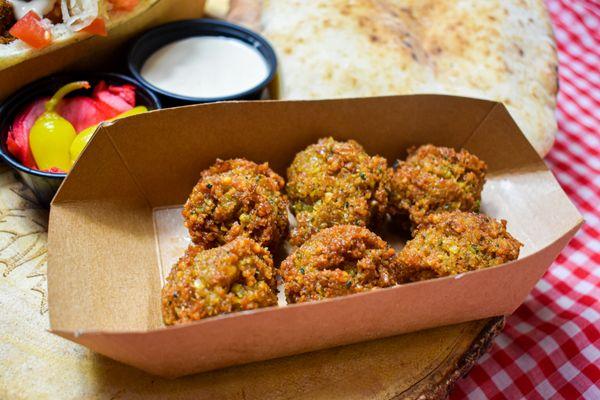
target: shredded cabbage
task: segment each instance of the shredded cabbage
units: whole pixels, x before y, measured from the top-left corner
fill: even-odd
[[[98,0],[61,0],[61,9],[65,25],[72,31],[79,31],[90,25],[99,15],[99,7]]]

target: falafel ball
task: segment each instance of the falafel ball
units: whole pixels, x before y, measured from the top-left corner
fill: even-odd
[[[193,242],[205,248],[211,248],[225,244],[240,236],[246,236],[272,249],[288,234],[288,199],[280,192],[284,185],[283,178],[270,169],[267,163],[259,164],[243,159],[219,160],[208,169],[202,172],[201,177],[187,200],[182,213]]]
[[[4,44],[12,42],[15,38],[8,32],[16,22],[16,18],[14,13],[13,6],[6,0],[0,0],[0,44]]]
[[[414,234],[414,238],[407,242],[405,246],[398,254],[398,258],[403,267],[403,274],[402,281],[411,282],[458,274],[479,269],[490,267],[517,259],[522,244],[507,232],[505,220],[496,220],[486,215],[469,212],[454,211],[429,214],[417,228]]]
[[[421,222],[428,213],[439,211],[478,211],[487,168],[486,163],[474,155],[463,149],[458,152],[451,148],[428,145],[410,148],[408,158],[404,161],[397,161],[391,172],[390,214],[400,216],[408,216],[413,224],[413,227]]]
[[[170,325],[193,321],[221,314],[272,306],[277,304],[276,276],[272,258],[269,252],[254,241],[248,238],[241,237],[223,246],[208,250],[192,244],[187,250],[185,254],[173,267],[162,290],[162,311],[164,323]]]
[[[388,187],[387,160],[378,156],[370,157],[359,143],[353,140],[339,142],[330,137],[321,139],[296,155],[294,160],[287,172],[288,179],[286,190],[298,223],[292,234],[290,242],[294,245],[298,246],[322,229],[336,225],[347,224],[361,226],[369,226],[384,218],[388,200]]]
[[[395,252],[387,243],[374,233],[363,227],[352,225],[339,225],[322,230],[314,235],[285,259],[279,268],[284,282],[286,296],[289,303],[298,303],[362,292],[373,289],[394,286],[397,282],[397,277],[401,275],[400,266]]]

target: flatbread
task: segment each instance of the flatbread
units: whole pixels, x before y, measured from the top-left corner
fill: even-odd
[[[555,117],[557,86],[557,59],[553,34],[547,12],[541,0],[313,0],[232,0],[229,18],[246,24],[262,32],[275,47],[280,65],[277,96],[282,99],[312,99],[422,93],[442,93],[502,101],[540,155],[545,155],[552,145],[557,127]]]

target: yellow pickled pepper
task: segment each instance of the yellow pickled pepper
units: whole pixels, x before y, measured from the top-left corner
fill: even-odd
[[[58,114],[55,110],[58,104],[64,96],[73,91],[80,89],[90,89],[90,84],[85,81],[79,81],[70,83],[60,88],[45,104],[45,111],[41,116],[37,118],[30,131],[29,138],[31,151],[37,165],[40,170],[47,170],[53,168],[57,168],[64,171],[68,171],[71,167],[70,154],[70,147],[77,134],[72,124],[67,120]]]

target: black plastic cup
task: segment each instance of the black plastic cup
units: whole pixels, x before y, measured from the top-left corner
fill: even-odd
[[[264,90],[274,78],[277,68],[277,59],[273,48],[265,38],[258,34],[241,26],[226,22],[207,19],[193,19],[174,22],[157,27],[146,32],[135,41],[128,55],[128,67],[130,72],[143,86],[157,94],[165,107],[188,105],[193,104],[232,100],[254,100],[260,98]],[[170,92],[155,86],[143,78],[141,74],[142,67],[148,58],[162,47],[170,43],[195,36],[217,36],[237,39],[254,47],[264,58],[269,69],[269,73],[265,79],[254,87],[242,92],[229,96],[205,98],[184,96]]]
[[[37,99],[53,95],[59,88],[70,82],[84,80],[89,81],[92,87],[89,92],[101,81],[117,85],[130,84],[136,87],[136,105],[146,106],[149,110],[160,109],[161,105],[159,100],[153,93],[142,87],[133,79],[125,75],[110,73],[76,73],[46,77],[27,85],[11,96],[0,106],[0,158],[13,168],[28,187],[32,190],[40,205],[48,207],[57,190],[67,174],[46,172],[33,169],[26,167],[8,151],[6,143],[9,130],[16,115],[32,102]],[[86,90],[79,90],[71,95],[79,95]]]

